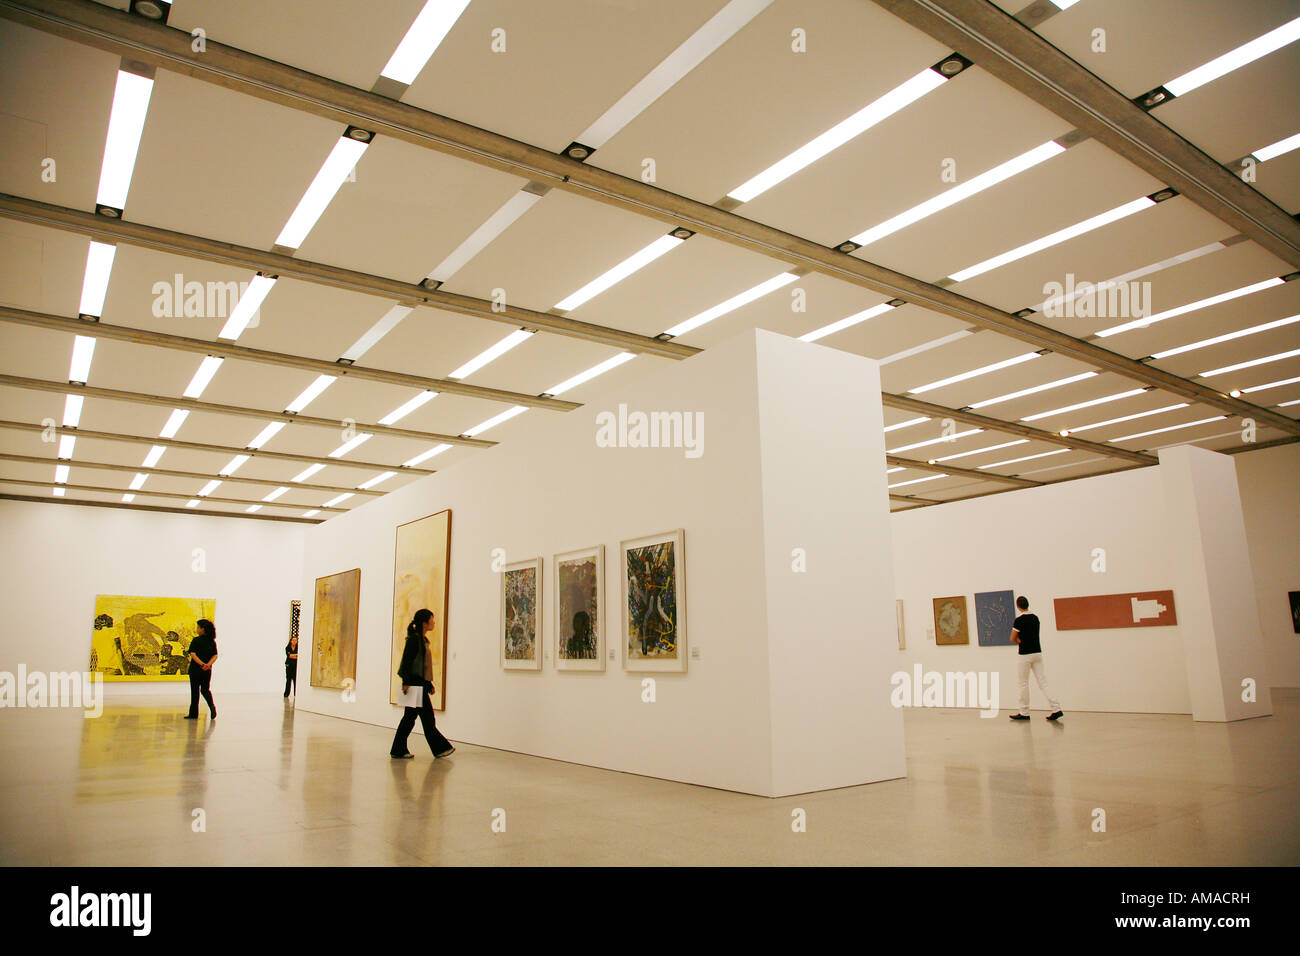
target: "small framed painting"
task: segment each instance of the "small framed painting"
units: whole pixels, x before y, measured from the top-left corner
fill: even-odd
[[[556,670],[589,671],[605,671],[604,592],[604,546],[598,546],[554,556],[555,662]]]
[[[946,645],[969,645],[968,616],[965,596],[933,598],[933,604],[936,644],[941,646]]]
[[[623,665],[625,670],[636,671],[684,672],[686,668],[686,615],[685,601],[684,530],[673,531],[621,542],[621,567],[623,587]]]
[[[541,590],[542,560],[537,558],[507,565],[501,574],[501,623],[498,638],[501,651],[502,666],[506,669],[537,670],[541,669]]]

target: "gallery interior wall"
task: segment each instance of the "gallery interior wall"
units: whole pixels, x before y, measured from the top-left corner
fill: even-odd
[[[1066,710],[1191,714],[1183,638],[1178,626],[1056,632],[1052,604],[1053,598],[1172,588],[1174,569],[1164,515],[1165,492],[1157,466],[896,513],[892,516],[896,585],[905,605],[906,649],[899,653],[900,668],[942,671],[998,670],[1002,708],[1014,706],[1017,695],[1015,647],[979,647],[975,626],[974,593],[1008,589],[1027,596],[1043,623],[1043,647],[1050,685]],[[1295,492],[1300,446],[1293,445],[1234,455],[1267,659],[1264,680],[1271,686],[1300,686],[1297,646],[1300,636],[1292,633],[1286,591],[1297,589],[1300,573],[1295,534],[1300,530],[1300,501]],[[936,646],[933,635],[932,597],[965,594],[971,617],[970,645]],[[1106,572],[1093,571],[1095,548],[1105,548]],[[1031,679],[1031,707],[1042,708],[1047,704]]]
[[[214,598],[220,658],[213,675],[213,694],[282,691],[284,651],[289,629],[289,602],[300,595],[304,524],[0,500],[0,568],[0,601],[7,612],[0,630],[0,670],[15,672],[20,662],[30,671],[85,672],[89,663],[96,594]],[[189,705],[187,682],[105,682],[105,694],[112,697],[176,692],[181,707]]]

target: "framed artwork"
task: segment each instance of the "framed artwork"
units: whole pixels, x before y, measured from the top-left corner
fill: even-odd
[[[605,604],[604,585],[604,546],[599,546],[557,555],[554,559],[555,601],[555,666],[557,670],[604,671],[606,650],[603,624]]]
[[[214,599],[109,595],[96,595],[89,672],[99,672],[105,681],[145,682],[168,681],[188,681],[188,656],[190,643],[197,634],[197,621],[204,618],[217,624]],[[218,628],[218,648],[222,644]]]
[[[1017,616],[1014,601],[1014,592],[1009,590],[978,592],[974,594],[977,623],[977,638],[980,646],[1013,646],[1010,637],[1014,621]]]
[[[933,598],[933,608],[935,627],[936,645],[962,645],[969,644],[968,622],[966,601],[964,596]]]
[[[904,615],[904,602],[899,598],[896,602],[897,631],[898,647],[899,650],[904,650],[906,646],[905,636]]]
[[[1294,632],[1300,635],[1300,591],[1288,591]]]
[[[1177,618],[1173,592],[1169,590],[1058,598],[1053,601],[1056,630],[1084,630],[1177,625]]]
[[[621,564],[623,587],[623,667],[630,671],[686,671],[686,629],[684,543],[684,530],[674,531],[621,542]]]
[[[508,564],[501,573],[501,621],[498,636],[502,666],[506,669],[540,670],[542,653],[541,598],[542,562],[540,558]]]
[[[339,689],[355,687],[359,620],[360,568],[315,579],[310,686]]]
[[[398,704],[401,687],[397,673],[405,643],[407,627],[417,610],[428,608],[433,614],[434,628],[429,635],[434,691],[431,695],[434,710],[445,710],[446,690],[445,686],[447,637],[446,618],[448,599],[451,510],[445,510],[396,527],[393,623],[390,676],[390,703]]]

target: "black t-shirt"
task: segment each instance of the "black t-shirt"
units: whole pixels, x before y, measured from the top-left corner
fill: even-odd
[[[1040,638],[1040,621],[1034,613],[1025,613],[1017,616],[1013,623],[1013,628],[1017,632],[1019,640],[1019,655],[1041,653]]]
[[[189,652],[195,655],[205,663],[209,663],[217,653],[216,640],[200,632],[192,641],[189,648]],[[194,674],[204,673],[203,669],[191,659],[189,667],[189,673]]]

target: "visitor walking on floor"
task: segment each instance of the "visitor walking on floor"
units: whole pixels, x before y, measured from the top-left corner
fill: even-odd
[[[414,757],[407,748],[408,738],[418,715],[428,744],[435,758],[450,756],[456,750],[436,727],[431,697],[434,688],[432,682],[432,656],[430,652],[428,634],[435,626],[432,612],[426,608],[417,611],[408,625],[405,645],[397,673],[402,682],[402,693],[407,694],[411,688],[419,688],[420,706],[406,706],[394,738],[390,753],[393,758],[402,759]]]
[[[198,633],[190,644],[188,655],[190,661],[188,671],[191,695],[190,706],[186,719],[198,719],[198,702],[200,694],[211,710],[211,718],[215,720],[217,713],[210,690],[212,668],[218,657],[215,630],[213,623],[206,619],[199,619],[197,623]]]
[[[1052,710],[1046,720],[1055,721],[1064,716],[1059,702],[1054,698],[1047,684],[1040,642],[1040,622],[1036,614],[1028,613],[1029,603],[1026,597],[1021,596],[1016,599],[1016,606],[1022,613],[1014,619],[1010,640],[1019,646],[1019,712],[1010,716],[1011,720],[1029,720],[1029,675],[1032,671]]]
[[[298,657],[298,635],[292,635],[285,649],[286,655],[285,667],[286,673],[286,679],[284,695],[286,699],[290,696],[290,689],[292,684],[293,692],[296,698],[296,673]]]

